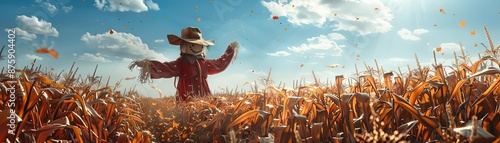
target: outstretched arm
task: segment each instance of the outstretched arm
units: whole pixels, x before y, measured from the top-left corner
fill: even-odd
[[[179,70],[180,71],[178,66],[177,63],[178,60],[174,61],[168,62],[162,62],[164,63],[157,61],[150,61],[150,68],[151,76],[150,74],[151,79],[165,78],[169,78],[180,75],[179,74]]]
[[[233,42],[229,45],[228,46],[224,54],[220,57],[216,59],[211,59],[206,61],[208,70],[208,74],[210,75],[219,73],[225,70],[229,65],[236,57],[238,51],[239,45],[237,41]]]
[[[145,82],[152,80],[150,79],[165,78],[169,78],[174,76],[178,76],[180,71],[178,66],[177,63],[179,60],[178,58],[176,61],[168,62],[160,63],[162,62],[146,59],[142,59],[144,60],[138,60],[134,61],[129,65],[129,69],[132,70],[136,66],[140,68],[140,75],[138,76],[141,83],[147,83]]]

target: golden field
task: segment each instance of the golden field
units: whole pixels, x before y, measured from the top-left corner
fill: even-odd
[[[355,73],[356,77],[337,76],[332,82],[321,83],[316,81],[312,86],[293,82],[293,89],[285,89],[280,85],[273,85],[270,77],[261,80],[261,85],[253,84],[253,92],[245,93],[232,92],[218,93],[213,96],[193,99],[189,102],[176,104],[173,97],[154,98],[141,96],[133,88],[128,91],[117,91],[116,87],[121,83],[112,84],[96,79],[95,74],[84,77],[76,75],[78,68],[72,67],[69,72],[56,74],[41,72],[40,67],[33,66],[18,70],[18,77],[11,79],[2,73],[0,88],[0,126],[7,127],[11,109],[8,105],[11,93],[10,87],[15,87],[15,107],[12,108],[18,116],[14,136],[6,130],[0,130],[0,141],[17,142],[120,142],[140,143],[145,142],[220,142],[236,143],[245,142],[304,142],[308,143],[327,142],[500,142],[500,67],[500,46],[495,47],[485,27],[487,42],[484,54],[476,61],[470,61],[464,52],[456,54],[456,62],[453,66],[436,64],[431,67],[421,66],[416,55],[417,68],[398,69],[398,72],[384,72],[382,67],[365,65],[366,70]],[[445,67],[449,67],[454,70],[445,72]]]

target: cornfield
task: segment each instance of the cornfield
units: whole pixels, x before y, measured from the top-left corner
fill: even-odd
[[[118,82],[113,89],[109,82],[101,86],[100,80],[94,75],[83,78],[80,76],[75,78],[78,68],[74,71],[72,66],[70,70],[67,74],[43,74],[40,67],[32,68],[36,61],[34,61],[31,68],[26,67],[20,71],[20,77],[11,80],[7,75],[2,73],[2,84],[0,84],[1,94],[0,111],[0,124],[5,128],[9,122],[10,110],[15,110],[16,118],[15,133],[10,133],[5,129],[0,131],[0,140],[3,142],[21,142],[25,143],[32,142],[40,143],[49,142],[131,142],[137,143],[144,142],[150,142],[151,137],[149,131],[143,130],[145,123],[141,117],[143,116],[142,111],[143,107],[140,99],[133,90],[123,93],[114,90],[119,84]],[[7,105],[11,97],[15,99],[13,108]],[[16,91],[12,95],[10,91]]]
[[[483,55],[476,61],[471,61],[462,49],[462,56],[456,56],[456,63],[451,66],[435,64],[431,67],[421,66],[416,55],[417,68],[412,69],[408,67],[407,73],[391,71],[386,72],[380,66],[371,67],[365,64],[366,71],[355,73],[355,77],[345,78],[341,74],[331,82],[321,83],[317,81],[312,85],[305,85],[294,83],[294,89],[287,89],[270,84],[270,78],[264,79],[264,88],[247,93],[230,92],[202,98],[195,98],[185,103],[176,103],[173,97],[154,98],[141,96],[133,89],[123,93],[115,90],[119,83],[112,86],[108,83],[104,84],[95,75],[75,78],[76,70],[71,69],[67,74],[59,75],[40,72],[40,68],[24,68],[14,81],[2,75],[0,111],[0,125],[6,127],[9,115],[9,87],[16,87],[16,97],[15,110],[17,114],[15,135],[8,134],[6,130],[0,131],[0,140],[11,142],[172,142],[227,142],[231,143],[248,142],[305,142],[309,143],[326,142],[500,142],[500,67],[500,46],[495,47],[486,28],[484,28],[489,46],[483,45],[486,49]],[[447,73],[448,68],[453,70]]]

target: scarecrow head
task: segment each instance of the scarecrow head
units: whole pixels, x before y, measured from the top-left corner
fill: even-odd
[[[180,45],[180,50],[182,54],[188,54],[198,56],[205,56],[206,50],[208,46],[211,46],[215,44],[215,40],[204,40],[202,37],[202,33],[200,29],[195,27],[186,27],[181,31],[181,35],[180,37],[172,34],[166,36],[170,44],[175,45]]]

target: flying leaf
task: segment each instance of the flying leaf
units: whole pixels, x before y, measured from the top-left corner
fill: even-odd
[[[255,12],[253,11],[255,10],[250,10],[251,13]]]
[[[288,28],[284,28],[285,32],[287,29]]]
[[[58,53],[53,49],[47,49],[46,47],[42,47],[42,48],[36,50],[37,53],[48,54],[52,56],[57,59],[58,57]]]
[[[279,17],[275,15],[271,18],[273,18],[273,20],[278,20],[279,18]]]
[[[132,80],[136,78],[137,77],[125,77],[124,80]]]
[[[41,48],[36,50],[37,53],[48,53],[48,49],[44,47]]]
[[[378,8],[374,8],[375,11],[378,11],[380,9]]]
[[[359,20],[358,16],[357,18],[356,16],[356,20]]]
[[[470,33],[471,35],[475,35],[476,34],[475,30],[471,30]]]
[[[442,48],[441,47],[437,47],[435,51],[437,52],[441,52]]]
[[[195,7],[196,8],[198,8],[197,4]]]
[[[201,20],[201,18],[197,18],[197,21],[200,22]]]
[[[465,27],[466,26],[466,22],[462,20],[459,22],[459,26],[461,27]]]
[[[337,13],[334,13],[333,16],[337,16]]]
[[[109,32],[112,36],[113,32],[114,34],[113,29],[110,28]]]
[[[333,64],[329,65],[327,65],[325,66],[331,68],[335,68],[341,65],[339,64]]]
[[[357,42],[354,46],[358,46]]]
[[[440,54],[442,54],[442,56],[444,56],[444,52]]]
[[[305,64],[301,64],[300,67],[302,68],[304,65]]]
[[[438,25],[436,24],[432,25],[435,27]]]
[[[128,26],[123,26],[124,29],[128,28],[126,27]]]
[[[477,43],[474,43],[474,47],[477,47]]]
[[[441,12],[439,13],[446,14],[445,10],[441,8],[439,11]]]

